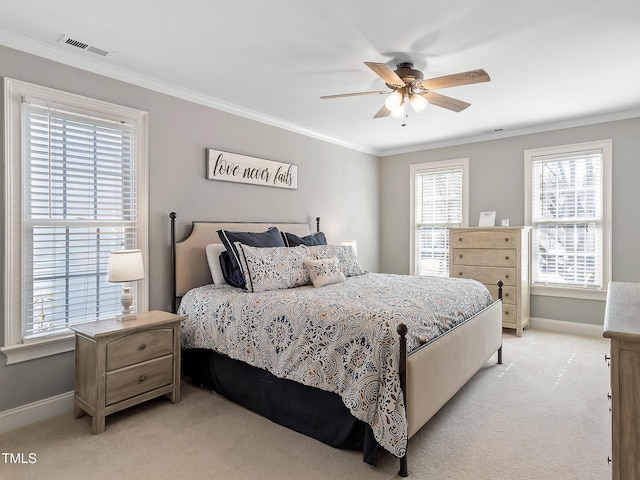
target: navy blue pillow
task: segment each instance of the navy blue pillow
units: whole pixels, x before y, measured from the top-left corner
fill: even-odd
[[[221,254],[221,265],[224,277],[228,284],[241,288],[246,288],[246,282],[240,266],[239,253],[235,247],[234,243],[239,242],[245,245],[256,247],[280,247],[285,245],[279,230],[275,227],[270,227],[266,232],[236,232],[225,230],[220,230],[217,232],[228,253],[226,257]]]
[[[318,232],[308,235],[304,237],[300,237],[294,234],[286,232],[283,232],[282,235],[284,242],[286,246],[293,247],[301,245],[312,246],[323,245],[327,245],[327,241],[324,232]]]

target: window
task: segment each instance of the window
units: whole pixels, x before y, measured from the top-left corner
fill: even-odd
[[[9,363],[42,355],[36,353],[24,354],[45,341],[52,341],[44,351],[52,353],[51,343],[64,344],[53,351],[68,349],[69,325],[112,317],[120,311],[121,285],[107,282],[109,251],[132,248],[146,249],[146,113],[13,80],[5,79],[6,121],[9,128],[6,169],[8,203],[6,208],[7,262],[5,277],[6,319],[4,349]],[[137,282],[137,303],[139,309],[146,309],[146,283]],[[13,351],[23,352],[12,358]]]
[[[533,288],[538,287],[538,293],[551,295],[574,296],[589,298],[602,298],[610,277],[611,164],[612,146],[611,140],[586,143],[525,151],[526,192],[525,205],[526,223],[532,226],[531,283]]]
[[[415,164],[410,167],[411,187],[411,274],[422,275],[449,276],[449,256],[448,233],[450,227],[463,226],[468,225],[468,158],[456,160]]]

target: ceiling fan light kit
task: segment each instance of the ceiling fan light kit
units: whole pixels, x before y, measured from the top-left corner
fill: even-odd
[[[471,104],[431,91],[438,89],[491,81],[489,75],[482,69],[474,70],[425,80],[422,72],[413,68],[413,64],[409,62],[399,63],[395,72],[386,63],[364,62],[368,67],[381,78],[392,92],[387,96],[381,109],[372,118],[380,118],[389,116],[399,119],[405,116],[407,99],[417,114],[423,112],[430,103],[455,112],[459,112],[467,108]],[[320,98],[325,99],[376,94],[386,94],[390,92],[380,91],[371,91],[323,96]]]

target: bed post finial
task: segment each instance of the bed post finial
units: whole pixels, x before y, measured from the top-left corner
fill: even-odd
[[[320,217],[318,217],[320,216],[316,217],[316,232],[319,232],[320,230]]]

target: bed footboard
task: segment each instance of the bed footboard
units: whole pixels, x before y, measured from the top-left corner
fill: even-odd
[[[404,394],[407,417],[409,439],[437,413],[478,371],[497,351],[498,355],[497,363],[502,365],[502,282],[499,282],[499,299],[475,316],[426,345],[407,355],[406,350],[406,339],[407,327],[403,324],[398,325],[398,332],[400,336],[400,363],[399,368],[401,385]],[[400,469],[398,474],[403,477],[408,476],[408,465],[407,458],[409,445],[407,441],[407,452],[400,459]]]

